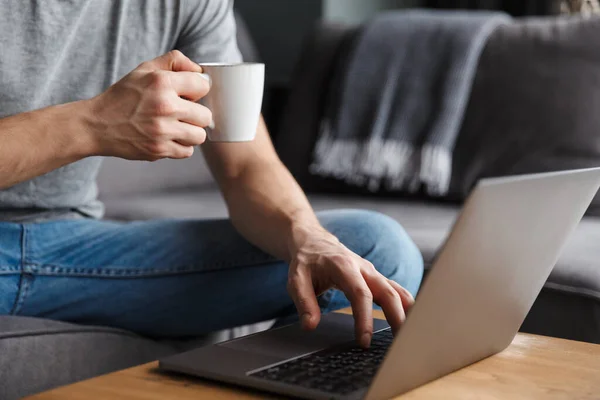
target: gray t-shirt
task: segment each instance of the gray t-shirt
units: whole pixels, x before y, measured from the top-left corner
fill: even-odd
[[[94,97],[144,61],[152,59],[173,49],[178,49],[196,62],[237,62],[242,60],[235,38],[235,24],[231,0],[32,0],[28,1],[0,1],[0,118],[48,106]],[[71,164],[36,178],[0,191],[0,221],[37,221],[50,218],[63,218],[75,213],[100,218],[103,213],[103,206],[97,199],[97,187],[95,181],[101,162],[101,157],[92,157]]]

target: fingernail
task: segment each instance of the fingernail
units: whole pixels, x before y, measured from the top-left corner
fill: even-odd
[[[207,74],[203,73],[200,73],[200,76],[209,82],[209,85],[212,85],[212,81],[211,77]]]
[[[303,313],[301,317],[301,322],[303,327],[307,327],[310,323],[311,319],[311,315],[308,313]]]
[[[369,333],[363,333],[361,337],[361,346],[365,348],[367,348],[370,346],[371,340],[372,335]]]
[[[208,128],[213,129],[215,128],[214,120],[211,120],[208,126]]]

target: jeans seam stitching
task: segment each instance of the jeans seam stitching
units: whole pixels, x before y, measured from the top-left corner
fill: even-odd
[[[13,306],[11,310],[10,315],[15,315],[20,309],[23,302],[24,297],[27,293],[28,287],[28,283],[27,278],[25,275],[25,261],[27,234],[27,228],[23,223],[21,226],[21,252],[20,271],[20,275],[17,292]]]
[[[15,308],[12,315],[17,315],[20,310],[21,310],[25,300],[28,294],[30,286],[31,286],[31,281],[32,277],[28,274],[23,274],[22,278],[21,279],[22,282],[21,287],[19,298],[16,304],[15,303]]]
[[[247,267],[264,263],[276,263],[282,261],[269,257],[254,257],[246,260],[239,260],[239,262],[225,262],[215,263],[205,267],[192,266],[161,268],[144,269],[131,268],[121,269],[117,267],[99,267],[91,269],[79,266],[63,266],[51,264],[29,263],[25,263],[23,267],[24,272],[32,274],[45,275],[80,276],[87,276],[111,278],[128,277],[141,277],[191,273],[211,272],[224,267],[229,268]],[[43,269],[52,271],[43,271]]]

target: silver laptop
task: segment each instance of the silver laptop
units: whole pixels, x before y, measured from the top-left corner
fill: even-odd
[[[481,180],[470,195],[445,244],[423,285],[405,323],[396,336],[392,337],[389,327],[377,319],[371,349],[361,350],[354,341],[352,316],[334,313],[324,316],[315,332],[303,332],[297,324],[194,350],[160,360],[160,368],[195,375],[201,377],[306,399],[388,399],[503,350],[510,344],[555,264],[563,246],[576,227],[600,186],[600,168]]]

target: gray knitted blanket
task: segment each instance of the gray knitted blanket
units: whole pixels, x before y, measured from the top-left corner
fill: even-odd
[[[442,196],[448,191],[452,170],[452,153],[469,96],[479,57],[490,33],[500,24],[511,20],[503,13],[411,10],[383,13],[367,23],[340,59],[344,65],[333,79],[328,106],[321,123],[321,129],[315,148],[311,173],[325,177],[331,177],[378,192],[384,184],[388,190],[415,192],[424,188],[432,196]]]

